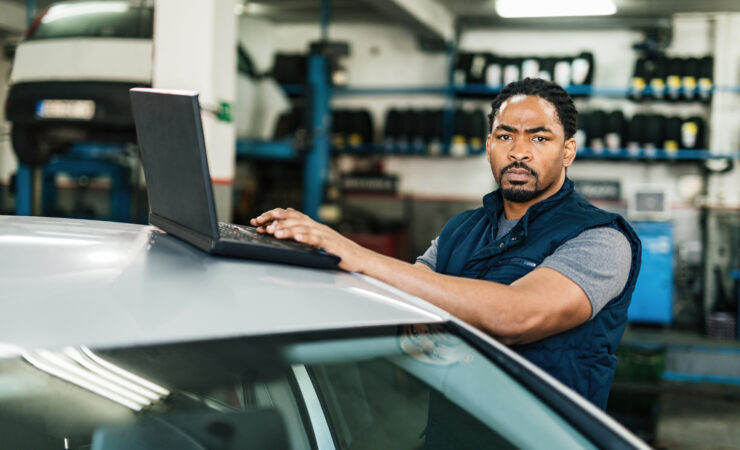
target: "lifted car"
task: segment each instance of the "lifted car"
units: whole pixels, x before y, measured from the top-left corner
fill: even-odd
[[[32,164],[45,163],[53,154],[65,152],[72,143],[79,141],[111,141],[136,142],[128,92],[131,87],[151,85],[153,8],[142,1],[71,1],[53,4],[41,13],[27,30],[25,38],[16,49],[6,106],[6,117],[12,124],[11,134],[13,147],[21,162]]]

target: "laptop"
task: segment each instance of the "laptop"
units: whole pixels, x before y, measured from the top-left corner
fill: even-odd
[[[150,208],[149,221],[168,233],[193,245],[211,254],[336,270],[340,258],[309,246],[292,240],[281,240],[269,235],[257,233],[256,228],[218,222],[206,152],[199,101],[197,92],[141,88],[133,88],[130,92],[133,113],[147,187]]]

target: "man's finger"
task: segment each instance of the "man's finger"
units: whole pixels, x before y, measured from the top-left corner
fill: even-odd
[[[250,224],[257,227],[261,226],[265,227],[277,219],[276,215],[273,211],[269,211],[264,213],[257,217],[250,220]]]
[[[302,233],[298,232],[292,237],[298,242],[318,248],[323,248],[322,242],[322,238],[318,236],[313,234]]]
[[[287,218],[274,222],[267,227],[273,231],[291,228],[297,226],[311,226],[313,223],[302,218],[298,217],[299,218]]]
[[[279,229],[274,232],[274,236],[281,239],[290,238],[295,238],[295,236],[299,234],[304,235],[317,236],[316,231],[310,227],[301,224],[297,224],[290,227],[284,228]]]

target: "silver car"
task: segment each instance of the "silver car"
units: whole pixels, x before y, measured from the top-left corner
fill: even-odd
[[[4,449],[337,449],[536,448],[559,449],[598,448],[644,448],[648,447],[599,410],[495,340],[429,304],[375,280],[352,273],[321,270],[210,256],[152,226],[58,219],[0,216],[0,447]]]

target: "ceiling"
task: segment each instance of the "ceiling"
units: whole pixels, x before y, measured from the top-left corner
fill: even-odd
[[[458,25],[464,28],[490,27],[503,28],[517,28],[524,27],[536,29],[538,27],[566,29],[571,28],[650,28],[658,25],[663,21],[668,21],[674,13],[740,12],[740,0],[615,0],[617,7],[617,13],[612,16],[592,17],[536,19],[504,19],[498,16],[495,11],[495,0],[438,0],[456,16]]]
[[[434,0],[448,10],[455,19],[457,26],[463,29],[487,27],[504,28],[541,28],[545,29],[592,28],[649,28],[665,24],[674,13],[700,13],[730,11],[740,12],[740,0],[615,0],[618,10],[616,15],[604,17],[590,17],[546,19],[503,19],[494,12],[495,0]],[[281,24],[294,23],[319,23],[321,19],[321,8],[322,0],[244,0],[247,13]],[[330,19],[332,23],[386,23],[392,20],[398,23],[399,17],[380,5],[404,0],[330,0],[331,8]],[[38,12],[55,0],[34,0]],[[0,0],[25,6],[28,0]],[[407,16],[399,21],[412,27],[416,25]]]
[[[728,11],[740,11],[740,1],[736,0],[615,0],[619,11],[610,19],[643,19],[668,17],[674,13],[698,13]],[[304,22],[318,22],[320,18],[320,9],[322,0],[247,0],[243,2],[257,5],[258,15],[279,23]],[[498,17],[494,11],[495,0],[436,0],[443,5],[463,23],[493,23],[502,24],[513,19],[504,20]],[[332,21],[343,22],[363,22],[388,21],[388,17],[381,13],[379,9],[373,6],[374,0],[330,0]],[[55,1],[53,0],[34,0],[37,10],[41,10]],[[28,0],[2,0],[2,1],[26,6]],[[580,18],[579,22],[588,18]]]
[[[662,18],[668,19],[673,13],[699,13],[729,11],[740,11],[740,0],[615,0],[619,11],[613,16],[597,18],[581,18],[571,21],[564,19],[537,19],[536,23],[549,22],[557,23],[569,22],[581,25],[590,21],[601,25],[611,23],[621,26],[632,21],[639,26],[648,25],[650,21]],[[532,19],[502,19],[495,12],[495,0],[436,0],[456,17],[458,24],[465,26],[492,26],[503,27],[534,23]],[[244,3],[252,3],[257,15],[278,23],[297,22],[315,22],[319,20],[321,0],[248,0]],[[390,19],[381,13],[379,8],[373,7],[374,0],[332,0],[332,22],[386,22]]]

